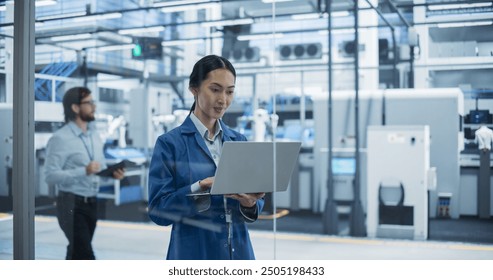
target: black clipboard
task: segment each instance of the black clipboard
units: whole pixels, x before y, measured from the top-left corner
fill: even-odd
[[[118,169],[122,169],[132,167],[134,167],[138,165],[136,163],[125,159],[118,163],[110,166],[107,168],[97,173],[96,174],[96,175],[106,177],[111,177],[113,176],[113,172],[117,170]]]

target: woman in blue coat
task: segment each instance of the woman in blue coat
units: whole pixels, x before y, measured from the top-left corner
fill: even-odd
[[[194,96],[195,101],[188,116],[182,125],[159,137],[156,142],[149,170],[149,216],[156,224],[165,226],[172,225],[171,238],[166,259],[255,259],[254,253],[245,222],[254,222],[262,210],[264,193],[224,195],[195,195],[198,193],[207,192],[213,184],[215,171],[220,157],[222,144],[226,141],[246,141],[246,137],[226,126],[221,119],[232,101],[234,94],[236,75],[235,69],[227,59],[212,54],[202,58],[196,63],[190,76],[189,89]]]

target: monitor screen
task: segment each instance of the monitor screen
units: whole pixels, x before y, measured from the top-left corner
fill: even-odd
[[[351,175],[355,174],[356,163],[354,158],[333,158],[332,161],[332,171],[334,175]]]
[[[469,114],[469,118],[468,119],[469,123],[475,124],[488,123],[492,123],[492,117],[488,110],[471,110]]]

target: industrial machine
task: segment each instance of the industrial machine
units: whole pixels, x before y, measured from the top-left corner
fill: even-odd
[[[402,238],[421,240],[427,239],[428,233],[428,189],[434,187],[434,169],[430,168],[430,135],[429,126],[369,126],[367,140],[367,218],[366,223],[368,237],[379,237]]]
[[[461,193],[460,200],[460,214],[466,216],[474,216],[478,215],[484,218],[490,218],[493,214],[493,194],[490,189],[493,184],[493,172],[491,172],[491,166],[493,166],[493,158],[490,153],[490,172],[486,171],[482,177],[481,175],[480,152],[476,138],[475,133],[481,126],[485,126],[493,130],[493,116],[488,109],[479,109],[486,106],[478,107],[478,99],[475,105],[464,118],[464,131],[465,147],[460,156],[460,168]],[[491,107],[491,99],[487,100],[482,100],[482,104],[489,100]]]
[[[360,171],[360,195],[363,208],[366,213],[367,181],[368,164],[367,159],[367,127],[373,125],[429,125],[432,139],[430,146],[430,165],[437,168],[437,190],[430,191],[428,203],[430,210],[429,217],[435,217],[439,193],[450,193],[450,217],[459,218],[460,175],[459,160],[459,154],[463,147],[462,119],[464,114],[464,101],[462,91],[458,88],[438,88],[436,89],[401,89],[364,91],[359,91],[359,99]],[[314,147],[315,166],[314,171],[315,175],[314,200],[313,211],[318,212],[323,212],[327,196],[328,162],[328,95],[324,93],[313,97],[313,103],[315,136]],[[355,154],[354,104],[355,100],[354,91],[334,91],[333,95],[332,146],[333,157],[347,157]],[[351,197],[352,188],[347,183],[345,188],[338,190],[345,193],[344,197]]]

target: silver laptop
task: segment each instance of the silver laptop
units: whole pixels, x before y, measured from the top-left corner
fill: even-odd
[[[214,183],[209,193],[201,193],[202,195],[207,194],[216,195],[242,193],[277,192],[286,191],[294,168],[296,164],[301,146],[301,142],[256,142],[234,141],[228,141],[223,144],[220,161],[216,170]],[[274,188],[274,151],[276,155],[276,180]]]

